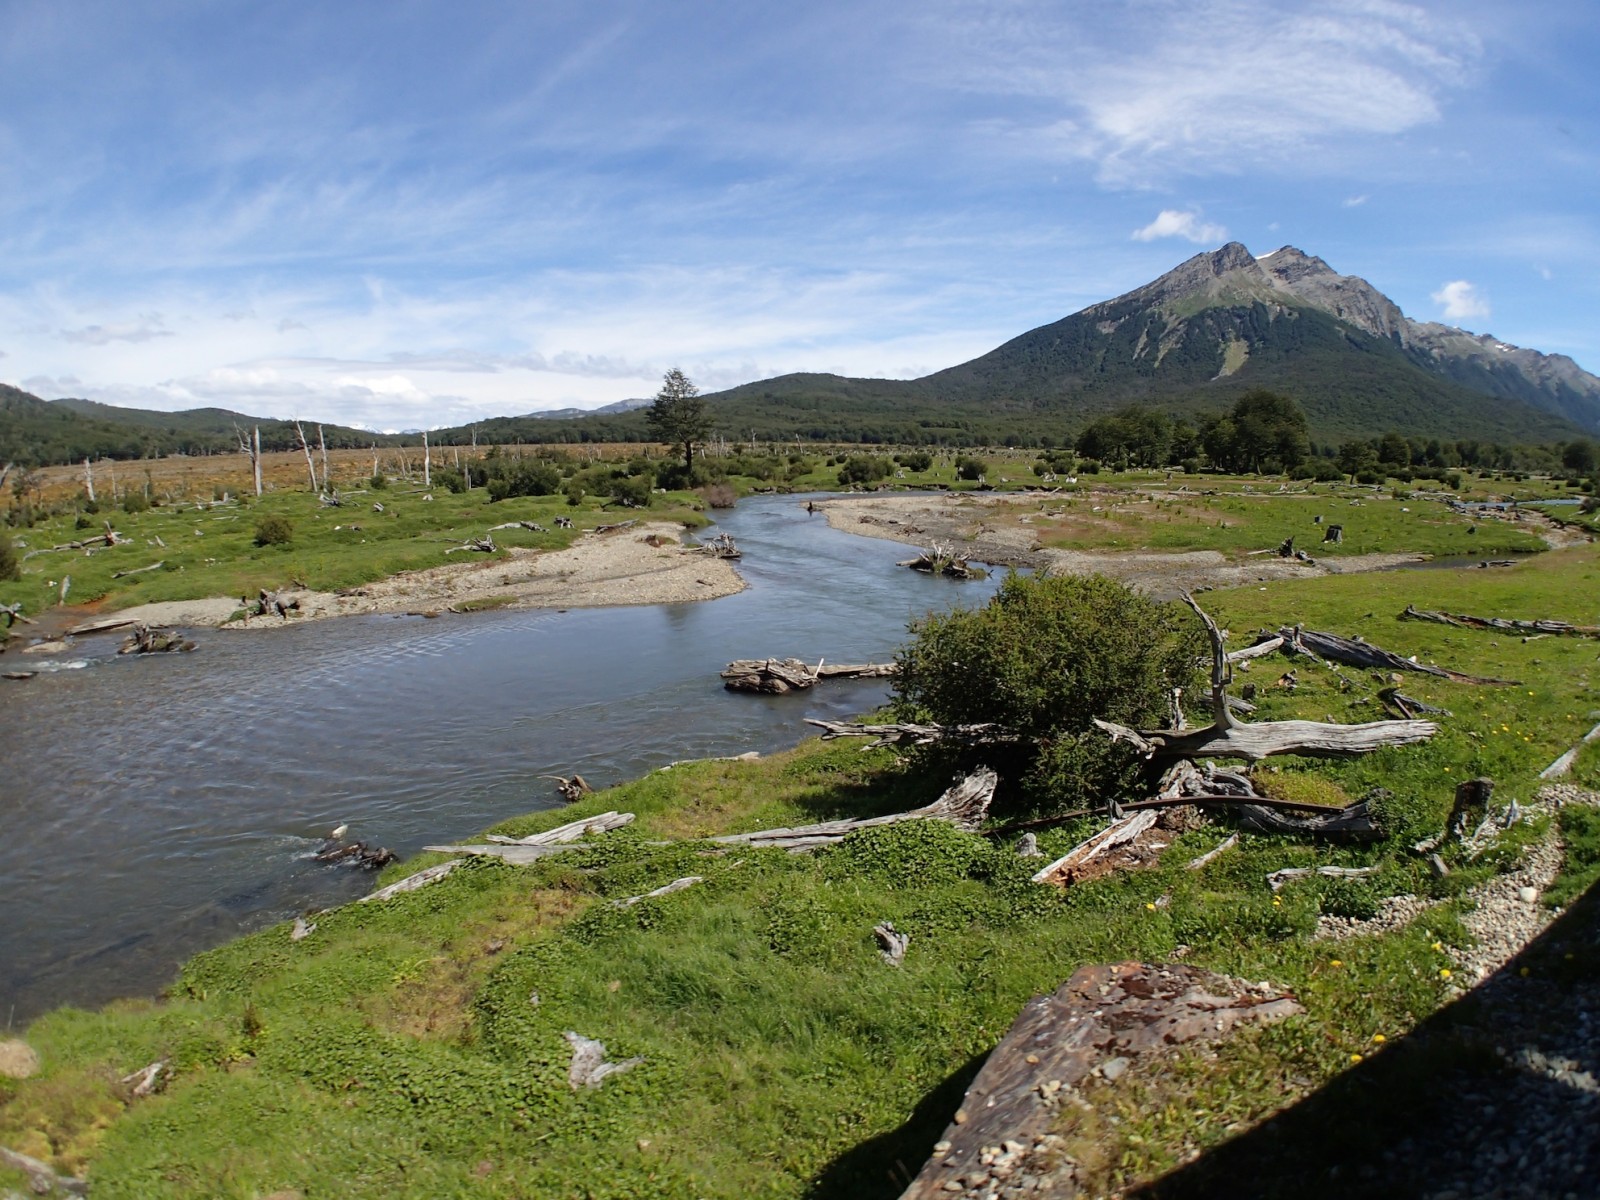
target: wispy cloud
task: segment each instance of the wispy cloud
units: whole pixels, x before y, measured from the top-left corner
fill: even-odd
[[[103,346],[113,342],[143,343],[159,338],[176,336],[172,331],[164,328],[164,321],[160,314],[148,314],[140,317],[136,322],[110,325],[91,325],[74,330],[60,330],[60,337],[70,343],[95,346]]]
[[[1210,243],[1224,241],[1227,236],[1227,229],[1223,226],[1204,222],[1197,212],[1166,209],[1160,212],[1156,218],[1147,225],[1133,232],[1131,236],[1135,241],[1148,242],[1161,238],[1180,237],[1195,243]]]
[[[1366,194],[1362,194],[1348,197],[1342,201],[1342,207],[1349,208],[1359,207],[1367,203],[1370,197]]]
[[[1486,296],[1473,283],[1463,280],[1446,282],[1438,290],[1431,293],[1431,299],[1441,307],[1443,318],[1450,320],[1459,320],[1477,318],[1488,318],[1491,314],[1490,304]]]

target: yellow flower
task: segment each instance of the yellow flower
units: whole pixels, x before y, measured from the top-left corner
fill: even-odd
[[[1443,947],[1441,941],[1436,941],[1431,944],[1431,949],[1437,952],[1443,951]]]
[[[1382,1044],[1386,1042],[1386,1037],[1381,1033],[1375,1033],[1372,1037],[1372,1041],[1376,1044]]]
[[[1363,1060],[1363,1056],[1358,1053],[1352,1053],[1350,1056],[1350,1061],[1351,1065],[1358,1064]]]
[[[1452,972],[1447,968],[1441,968],[1439,972],[1440,979],[1449,980],[1452,976]]]
[[[1444,767],[1444,771],[1448,773],[1453,769],[1448,765]]]
[[[1343,966],[1342,961],[1338,959],[1331,960],[1329,965],[1334,968],[1339,968]]]
[[[1152,902],[1148,902],[1145,906],[1147,910],[1152,912],[1156,911],[1156,905]]]

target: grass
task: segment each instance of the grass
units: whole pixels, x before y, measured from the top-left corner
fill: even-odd
[[[1232,1039],[1213,1055],[1178,1054],[1159,1072],[1101,1098],[1119,1124],[1072,1119],[1063,1127],[1107,1191],[1150,1176],[1325,1082],[1440,1008],[1464,932],[1459,889],[1515,865],[1536,828],[1517,825],[1495,848],[1436,882],[1408,844],[1441,826],[1457,780],[1488,774],[1499,799],[1532,797],[1540,770],[1592,726],[1600,701],[1600,642],[1519,638],[1399,620],[1404,605],[1596,624],[1600,552],[1590,547],[1543,554],[1506,571],[1437,571],[1325,577],[1207,595],[1206,606],[1242,645],[1256,629],[1303,622],[1468,672],[1518,680],[1516,687],[1481,687],[1407,674],[1405,692],[1453,711],[1431,743],[1341,764],[1276,760],[1262,772],[1269,792],[1318,802],[1380,789],[1388,841],[1353,848],[1253,835],[1197,873],[1182,865],[1222,839],[1215,826],[1181,834],[1155,869],[1100,879],[1064,893],[1033,885],[1009,847],[932,824],[881,827],[814,856],[713,847],[694,840],[727,831],[905,810],[941,787],[886,752],[818,741],[756,762],[705,762],[651,774],[562,811],[509,820],[496,831],[517,836],[608,808],[638,813],[636,825],[531,869],[475,860],[418,893],[317,915],[317,931],[299,943],[280,925],[195,957],[164,1000],[48,1014],[26,1034],[46,1064],[35,1080],[0,1082],[0,1142],[91,1176],[96,1197],[418,1196],[750,1197],[895,1196],[919,1167],[969,1078],[1024,1003],[1085,963],[1171,957],[1288,988],[1307,1015]],[[1355,721],[1379,718],[1381,678],[1299,662],[1295,689],[1274,686],[1288,663],[1268,658],[1237,678],[1259,684],[1260,719],[1296,716]],[[1426,891],[1444,902],[1404,931],[1331,945],[1310,940],[1319,911],[1345,911],[1402,891]],[[604,1040],[610,1059],[643,1055],[643,1065],[591,1092],[567,1088],[567,1029]],[[1588,810],[1568,810],[1567,896],[1600,874],[1600,824]],[[1380,867],[1357,893],[1313,879],[1270,892],[1268,871],[1315,863]],[[312,525],[298,570],[361,573],[377,560],[341,561],[331,529]],[[134,1101],[117,1079],[157,1059],[175,1071],[161,1095]],[[903,969],[879,960],[870,929],[884,919],[912,935]],[[691,874],[702,884],[624,909],[612,903]],[[1587,748],[1574,767],[1578,784],[1600,785],[1600,747]],[[488,511],[452,496],[444,512],[481,531]],[[1089,824],[1041,833],[1042,850],[1061,853]],[[409,521],[421,498],[389,495]],[[435,859],[427,856],[386,872],[385,882]]]

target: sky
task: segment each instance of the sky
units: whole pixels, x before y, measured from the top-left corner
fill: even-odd
[[[1193,254],[1237,239],[1259,255],[1288,243],[1375,284],[1406,311],[1600,367],[1600,25],[1591,2],[1301,0],[813,0],[797,5],[668,0],[338,0],[0,0],[0,380],[39,394],[166,410],[208,406],[385,429],[412,429],[653,395],[674,365],[708,391],[797,370],[909,379],[970,359],[1027,330],[1144,284]]]

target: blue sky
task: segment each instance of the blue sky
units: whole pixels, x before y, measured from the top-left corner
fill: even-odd
[[[966,360],[1019,333],[1146,282],[1195,252],[1237,239],[1259,254],[1290,243],[1380,287],[1417,319],[1437,319],[1600,367],[1600,22],[1589,3],[1396,3],[1389,0],[1056,0],[752,3],[274,0],[0,0],[0,379],[40,393],[162,409],[208,406],[400,429],[654,394],[664,369],[678,364],[707,390],[798,369],[908,378]]]

